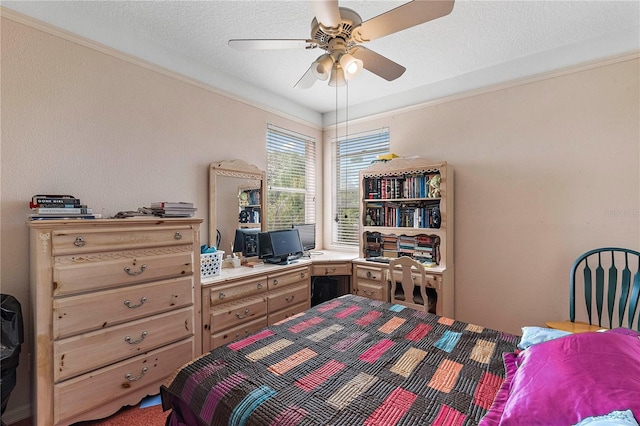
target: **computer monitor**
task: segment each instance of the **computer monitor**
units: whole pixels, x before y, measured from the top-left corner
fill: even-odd
[[[260,232],[258,235],[258,240],[259,258],[263,259],[267,259],[273,257],[273,250],[271,246],[271,240],[269,232]]]
[[[258,236],[260,232],[260,228],[239,228],[241,229],[236,229],[233,247],[233,252],[236,253],[240,252],[245,257],[254,257],[259,255],[259,240]]]
[[[264,259],[267,263],[286,264],[291,263],[302,255],[303,249],[299,233],[297,229],[286,229],[284,230],[277,230],[259,234],[260,248],[260,257]]]
[[[295,224],[291,227],[298,230],[303,248],[304,251],[312,251],[315,247],[315,224]]]

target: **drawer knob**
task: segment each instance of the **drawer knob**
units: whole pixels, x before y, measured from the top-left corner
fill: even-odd
[[[178,230],[174,235],[174,239],[176,240],[180,240],[182,239],[182,235]]]
[[[245,315],[242,315],[238,313],[235,314],[238,319],[242,319],[248,316],[248,315],[250,311],[249,309],[245,309],[244,314]]]
[[[77,236],[74,242],[74,245],[77,247],[83,247],[86,243],[83,237],[82,236]]]
[[[226,297],[225,293],[221,292],[219,294],[219,299],[224,299]]]
[[[140,275],[141,274],[146,270],[147,266],[146,264],[142,264],[139,271],[131,271],[131,268],[127,266],[128,267],[124,267],[124,271],[129,275],[134,276]]]
[[[147,299],[146,297],[142,297],[139,304],[132,305],[130,300],[125,300],[124,303],[128,308],[133,309],[140,307],[147,301]]]
[[[372,274],[371,271],[367,271],[366,274],[367,278],[371,278]]]
[[[273,284],[274,286],[278,285],[278,280],[276,279],[273,280]]]
[[[331,268],[331,271],[329,268],[325,268],[325,274],[327,275],[331,273],[335,272],[336,268],[334,267],[335,268]]]
[[[294,300],[295,295],[291,295],[290,297],[285,297],[285,300],[290,303],[291,302]]]
[[[263,285],[260,281],[258,284],[257,282],[257,288],[260,289],[264,286]]]
[[[362,291],[366,294],[364,295],[371,296],[374,294],[374,291],[368,291],[365,289]]]
[[[130,345],[141,343],[146,337],[148,333],[147,331],[143,331],[143,332],[141,335],[140,339],[132,341],[130,336],[126,336],[124,339],[127,343],[132,344]]]
[[[128,381],[135,381],[139,380],[145,375],[149,368],[145,367],[141,370],[141,374],[137,376],[133,377],[130,372],[126,374],[125,377]]]

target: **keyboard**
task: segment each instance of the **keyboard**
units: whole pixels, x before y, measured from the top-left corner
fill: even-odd
[[[367,261],[382,263],[389,264],[390,260],[390,258],[386,257],[370,257],[365,259]]]

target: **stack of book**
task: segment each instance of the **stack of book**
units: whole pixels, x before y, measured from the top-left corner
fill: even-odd
[[[32,220],[63,219],[95,219],[100,217],[100,215],[93,214],[93,209],[81,203],[80,199],[74,197],[70,195],[34,195],[29,203],[32,212],[29,217]]]
[[[197,209],[194,207],[193,203],[187,202],[154,202],[150,205],[149,209],[154,215],[164,217],[193,217]]]

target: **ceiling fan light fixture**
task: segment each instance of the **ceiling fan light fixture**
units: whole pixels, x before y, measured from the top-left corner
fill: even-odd
[[[328,79],[332,70],[333,64],[333,58],[328,54],[324,54],[319,57],[316,60],[313,64],[312,69],[313,74],[320,80],[324,81]]]
[[[344,71],[344,77],[348,80],[355,78],[361,71],[363,67],[363,61],[347,53],[342,55],[339,62],[341,67]]]
[[[345,76],[343,70],[339,64],[335,63],[331,70],[331,74],[328,85],[332,87],[336,87],[345,86],[346,82]]]

